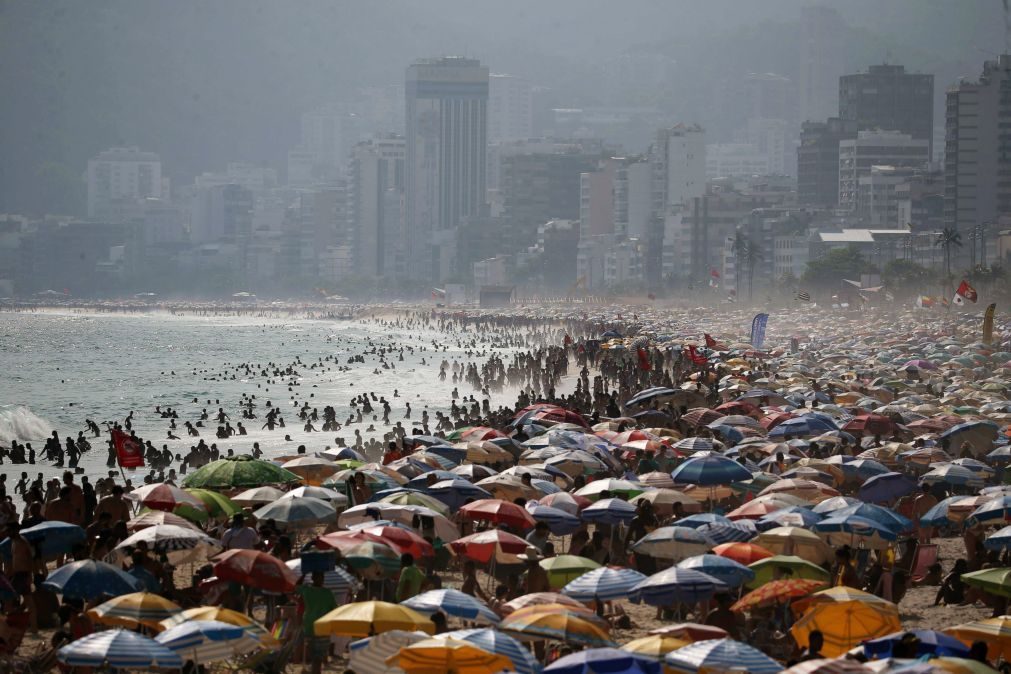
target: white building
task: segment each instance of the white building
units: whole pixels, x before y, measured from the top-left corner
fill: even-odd
[[[196,177],[195,183],[198,188],[235,184],[239,185],[259,195],[278,186],[277,171],[272,168],[239,162],[230,162],[223,173],[214,173],[206,172]]]
[[[874,131],[859,131],[857,138],[842,140],[839,145],[839,209],[854,211],[857,207],[857,193],[860,177],[870,175],[873,165],[887,165],[902,169],[925,169],[929,162],[929,141],[925,139],[913,139],[910,135],[894,131]]]
[[[653,152],[655,164],[654,177],[657,181],[656,192],[663,214],[673,207],[688,203],[693,199],[702,197],[705,193],[706,171],[706,150],[704,129],[696,124],[689,125],[679,124],[671,128],[663,129],[658,132]]]
[[[370,277],[399,274],[397,261],[403,250],[403,195],[406,145],[402,137],[390,136],[360,143],[354,148],[349,173],[351,204],[349,217],[354,234],[359,274]]]
[[[758,151],[766,156],[768,164],[767,173],[780,175],[789,174],[794,174],[793,162],[789,158],[795,155],[795,150],[786,120],[777,118],[755,118],[748,120],[745,132],[746,141],[756,147]]]
[[[506,285],[510,283],[509,272],[509,257],[500,255],[473,263],[473,274],[475,287],[479,288],[483,286],[502,285]]]
[[[621,241],[613,241],[604,254],[604,285],[610,288],[627,284],[641,283],[644,279],[643,256],[639,241],[635,238]]]
[[[141,151],[137,146],[111,148],[100,153],[88,161],[86,176],[87,190],[87,212],[90,219],[103,219],[117,208],[118,204],[137,202],[149,197],[169,198],[167,182],[163,184],[161,160],[156,153]]]
[[[646,237],[653,216],[652,203],[652,189],[653,167],[651,162],[644,158],[629,160],[618,168],[615,174],[614,189],[614,230],[617,235],[629,238],[642,239]]]
[[[527,139],[533,136],[533,87],[529,81],[512,75],[492,73],[489,77],[488,122],[488,143],[508,142]]]
[[[911,222],[911,220],[901,220],[906,211],[900,212],[900,195],[897,188],[907,184],[914,171],[913,169],[879,165],[872,167],[870,173],[859,177],[857,190],[856,213],[866,225],[876,229],[906,227],[899,222]],[[905,203],[910,203],[906,198]]]
[[[747,143],[722,143],[706,145],[706,175],[708,179],[770,174],[769,156],[753,144]]]
[[[773,279],[777,281],[786,277],[800,278],[807,269],[807,263],[810,258],[810,247],[808,235],[777,235],[772,238],[772,267]]]
[[[252,192],[237,185],[221,185],[217,186],[198,188],[195,192],[191,207],[191,220],[190,239],[193,244],[213,244],[221,242],[233,242],[246,239],[252,234],[253,202]]]

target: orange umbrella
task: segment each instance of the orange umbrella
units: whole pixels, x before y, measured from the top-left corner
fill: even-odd
[[[797,578],[771,581],[748,593],[732,606],[731,610],[735,612],[741,612],[769,604],[785,602],[793,598],[806,596],[815,590],[825,586],[824,581]]]
[[[575,610],[587,610],[585,605],[565,595],[554,592],[538,592],[520,596],[502,605],[503,612],[508,613],[528,607],[540,605],[563,605]]]
[[[478,521],[486,521],[495,524],[505,524],[516,530],[526,530],[534,527],[536,522],[525,508],[512,502],[499,499],[480,499],[464,505],[459,508],[459,513],[464,519]]]
[[[650,631],[649,634],[667,636],[687,640],[692,642],[725,638],[729,636],[727,632],[719,627],[694,623],[681,623],[658,628]]]
[[[726,558],[730,559],[746,566],[766,558],[774,556],[773,552],[757,544],[740,542],[733,542],[714,546],[713,553]]]
[[[454,555],[466,557],[480,563],[487,563],[501,555],[518,555],[525,552],[530,545],[526,540],[498,529],[494,529],[469,535],[458,539],[448,544]]]

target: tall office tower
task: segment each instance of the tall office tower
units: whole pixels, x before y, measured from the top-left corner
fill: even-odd
[[[799,73],[798,84],[800,121],[823,120],[835,115],[838,105],[838,79],[843,73],[842,63],[844,22],[836,10],[826,6],[809,6],[801,9],[800,51],[798,57]]]
[[[494,73],[490,75],[489,88],[488,127],[488,141],[492,143],[525,140],[533,136],[533,88],[530,82],[522,78],[511,75]]]
[[[897,131],[908,134],[917,140],[927,140],[932,150],[933,134],[934,76],[930,74],[907,73],[902,65],[873,65],[864,73],[844,75],[839,79],[839,118],[857,122],[859,130],[874,130]]]
[[[462,220],[482,215],[486,209],[486,160],[489,71],[476,60],[458,57],[446,57],[417,61],[406,70],[406,258],[410,267],[410,276],[437,281],[444,280],[455,273],[455,232]]]
[[[392,135],[360,143],[353,149],[349,177],[351,196],[351,218],[358,273],[369,278],[398,275],[400,271],[397,263],[402,244],[402,220],[404,179],[405,143],[403,137]]]

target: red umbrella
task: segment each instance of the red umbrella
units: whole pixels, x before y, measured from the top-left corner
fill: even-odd
[[[216,556],[213,571],[220,580],[232,581],[269,592],[292,592],[299,578],[291,568],[278,558],[263,552],[254,550],[229,550]]]
[[[486,521],[495,524],[503,524],[519,530],[525,530],[534,527],[536,522],[525,508],[514,503],[498,499],[481,499],[459,507],[459,514],[465,519],[475,521]]]
[[[727,632],[719,627],[694,623],[679,623],[681,624],[669,625],[649,631],[650,635],[661,635],[684,639],[693,642],[698,641],[724,638],[728,636]]]
[[[877,414],[860,414],[852,419],[843,426],[841,430],[854,434],[873,435],[888,435],[894,432],[895,428],[895,423],[889,418],[885,416]]]
[[[539,504],[558,508],[571,514],[576,515],[588,506],[592,505],[592,501],[583,496],[572,494],[565,492],[556,492],[539,499]],[[567,502],[571,500],[576,504],[576,512],[572,512],[572,508],[568,507]]]
[[[528,542],[521,538],[498,529],[494,529],[466,536],[449,543],[451,550],[458,556],[466,557],[480,563],[488,563],[499,553],[515,555],[523,553],[531,546]]]
[[[715,546],[713,549],[714,554],[724,557],[745,565],[749,565],[762,559],[772,557],[774,553],[760,545],[752,543],[740,542],[732,542]]]
[[[907,428],[916,431],[935,432],[939,433],[948,430],[952,425],[943,420],[935,418],[928,418],[911,422],[907,424]]]
[[[795,415],[787,412],[774,412],[767,415],[760,420],[761,426],[767,430],[770,430],[779,424],[789,419],[795,418]]]
[[[604,438],[618,446],[622,446],[634,441],[649,440],[659,440],[658,436],[643,430],[631,430],[619,433],[615,433],[609,438]]]
[[[751,416],[757,418],[761,416],[762,413],[759,407],[743,401],[731,401],[720,405],[714,408],[715,411],[728,415],[740,415]]]
[[[706,408],[696,408],[691,410],[681,417],[681,421],[694,427],[706,426],[722,418],[727,415]]]
[[[479,426],[465,430],[460,435],[462,441],[480,441],[509,437],[495,429],[484,426]]]
[[[386,525],[378,525],[364,528],[360,531],[377,537],[379,541],[386,544],[399,554],[409,553],[417,558],[434,556],[434,546],[416,533],[405,528]]]
[[[330,548],[338,550],[342,555],[353,548],[363,543],[371,542],[378,543],[386,543],[379,536],[360,529],[349,531],[339,531],[326,534],[321,536],[316,539],[316,543],[325,548]]]

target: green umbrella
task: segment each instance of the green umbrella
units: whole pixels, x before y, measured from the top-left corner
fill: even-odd
[[[1011,568],[992,568],[963,574],[960,578],[967,584],[973,586],[978,587],[991,594],[1011,598]]]
[[[189,488],[221,489],[242,487],[247,488],[260,486],[293,483],[301,483],[301,477],[270,462],[255,459],[246,455],[221,459],[210,463],[200,468],[185,478],[183,486]]]
[[[363,542],[346,551],[343,557],[349,565],[363,576],[369,579],[378,579],[395,576],[399,570],[401,565],[400,557],[387,545],[377,542]]]
[[[237,513],[241,512],[242,508],[227,497],[217,492],[205,489],[188,489],[187,492],[196,497],[204,504],[207,514],[212,517],[230,517]]]
[[[570,582],[590,571],[600,568],[600,565],[593,560],[587,558],[571,555],[560,555],[539,561],[539,564],[547,573],[551,589],[560,589]]]
[[[745,586],[751,589],[756,588],[774,579],[774,575],[777,570],[789,570],[789,574],[781,574],[779,579],[796,578],[828,581],[831,577],[829,572],[823,568],[799,557],[787,555],[776,555],[755,562],[748,567],[755,572],[755,578]]]
[[[456,429],[446,435],[446,441],[456,442],[460,440],[462,436],[462,434],[474,427],[472,426],[468,426]]]

